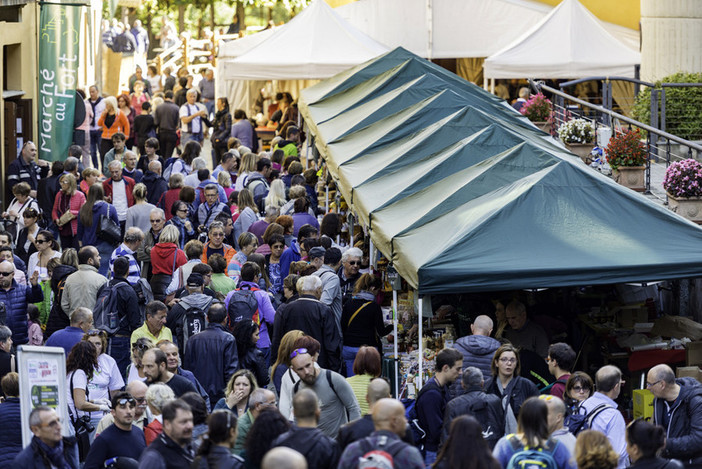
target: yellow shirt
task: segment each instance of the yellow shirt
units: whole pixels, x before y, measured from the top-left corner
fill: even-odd
[[[346,378],[347,381],[350,385],[356,397],[360,407],[362,416],[369,413],[369,407],[366,398],[368,385],[373,377],[367,374],[357,375]]]
[[[171,330],[167,327],[164,326],[159,333],[158,337],[154,336],[149,330],[145,321],[142,326],[137,329],[133,331],[130,341],[132,346],[135,344],[138,339],[143,337],[147,338],[152,341],[154,345],[158,342],[162,340],[166,340],[173,341]]]

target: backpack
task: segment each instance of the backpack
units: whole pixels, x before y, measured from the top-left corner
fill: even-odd
[[[378,437],[378,447],[373,447],[369,438],[364,438],[360,440],[360,447],[364,454],[359,458],[357,468],[362,469],[395,469],[394,458],[405,445],[402,441],[394,440],[390,440],[385,434]]]
[[[117,303],[119,298],[118,289],[125,287],[132,288],[128,283],[120,281],[113,285],[108,282],[103,285],[98,291],[96,304],[93,310],[94,328],[106,331],[108,335],[113,336],[119,328],[120,322],[119,312]]]
[[[192,336],[200,332],[204,331],[207,325],[206,315],[204,311],[194,306],[190,306],[185,311],[183,318],[182,328],[183,338],[183,349],[185,349],[188,339]]]
[[[575,435],[584,430],[590,429],[592,422],[597,415],[608,408],[615,408],[607,404],[600,404],[588,413],[583,413],[584,409],[583,407],[579,406],[575,412],[565,417],[564,424],[573,435]]]
[[[554,385],[558,383],[565,385],[567,381],[567,379],[557,379],[557,380],[540,389],[539,388],[539,393],[545,395],[550,395],[550,392]]]
[[[147,304],[154,300],[154,296],[150,285],[146,278],[140,277],[136,284],[133,287],[137,296],[138,300],[139,309],[141,313],[142,321],[145,316],[145,308]]]
[[[247,179],[244,185],[246,189],[250,191],[254,198],[255,203],[261,213],[265,212],[265,198],[270,190],[268,182],[262,177],[255,177],[250,179]],[[266,190],[262,192],[256,193],[256,188],[263,185]]]
[[[173,167],[173,163],[179,158],[176,157],[169,157],[165,162],[162,174],[162,177],[167,181],[168,181],[171,175]]]
[[[514,452],[510,459],[506,469],[559,469],[553,456],[555,450],[559,443],[557,440],[549,438],[543,447],[534,448],[524,447],[519,439],[514,434],[508,435],[508,440]]]
[[[231,293],[227,309],[228,317],[228,328],[231,330],[236,323],[246,319],[251,320],[260,326],[261,322],[258,307],[258,301],[254,292],[260,290],[259,288],[246,285],[242,285],[239,290],[236,290]]]
[[[332,391],[340,402],[344,402],[343,401],[336,390],[336,389],[333,383],[332,377],[332,373],[329,369],[325,369],[321,371],[323,371],[325,375],[328,384]],[[300,379],[293,385],[293,389],[292,396],[294,396],[298,391],[302,380]],[[351,421],[348,414],[348,410],[346,410],[347,421]]]

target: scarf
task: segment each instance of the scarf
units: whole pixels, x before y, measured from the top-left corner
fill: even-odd
[[[34,444],[38,447],[39,451],[45,455],[53,466],[60,469],[71,469],[71,467],[64,457],[63,449],[64,450],[63,440],[60,441],[55,447],[51,448],[36,436],[32,438]]]
[[[510,399],[512,391],[516,383],[515,376],[511,379],[506,388],[503,388],[502,383],[497,375],[495,379],[499,390],[502,394],[502,406],[504,410],[505,420],[505,435],[517,432],[517,420],[511,405]]]

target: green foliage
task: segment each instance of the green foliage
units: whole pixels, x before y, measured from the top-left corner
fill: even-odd
[[[612,169],[616,170],[619,166],[641,166],[646,163],[647,155],[646,145],[641,140],[641,135],[638,129],[636,130],[627,130],[623,132],[617,132],[610,140],[608,145],[605,150],[607,160]]]
[[[666,88],[666,131],[672,134],[688,140],[696,140],[702,138],[702,87],[686,87],[682,88]],[[638,94],[633,109],[634,118],[649,125],[651,117],[651,90],[647,87]],[[655,83],[657,89],[661,89],[661,83],[702,83],[702,73],[684,73],[680,72],[666,77]],[[661,118],[659,110],[659,123]],[[659,92],[659,101],[661,97]]]

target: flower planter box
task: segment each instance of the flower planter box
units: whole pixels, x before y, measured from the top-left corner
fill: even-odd
[[[575,154],[580,157],[583,162],[588,165],[592,163],[591,152],[595,145],[591,143],[579,144],[581,143],[566,143],[566,146],[569,151]]]
[[[621,166],[613,171],[613,177],[616,182],[626,187],[639,192],[645,191],[645,166]]]
[[[667,193],[668,197],[668,205],[670,210],[693,222],[698,224],[702,224],[702,197],[697,197],[679,198],[675,197],[669,193]]]
[[[532,122],[532,123],[545,133],[551,134],[551,123],[546,121],[534,121],[536,122]]]

